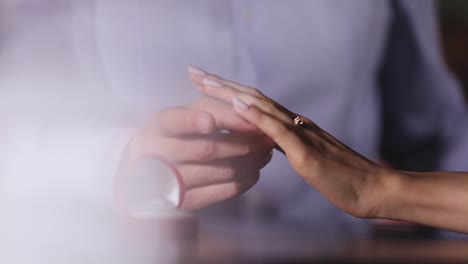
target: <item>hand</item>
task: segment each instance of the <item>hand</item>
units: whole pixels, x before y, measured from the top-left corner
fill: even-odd
[[[386,177],[381,177],[385,170],[347,147],[308,119],[303,117],[299,117],[302,124],[295,125],[294,120],[298,115],[293,113],[255,89],[222,78],[208,73],[204,78],[192,78],[199,91],[208,96],[226,103],[232,103],[236,112],[243,118],[271,137],[284,152],[295,171],[308,183],[313,186],[338,207],[354,216],[363,217],[372,217],[374,211],[382,202],[384,198],[379,192],[384,185]]]
[[[259,180],[259,172],[270,160],[274,142],[253,126],[246,122],[235,113],[230,105],[205,97],[186,106],[166,109],[155,114],[147,124],[131,141],[129,145],[126,163],[148,155],[156,155],[164,158],[175,166],[181,175],[185,186],[185,198],[180,208],[186,210],[195,210],[239,195],[254,185]],[[230,133],[220,133],[221,128],[230,131]]]

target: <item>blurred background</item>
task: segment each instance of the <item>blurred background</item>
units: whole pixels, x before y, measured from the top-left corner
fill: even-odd
[[[458,77],[464,88],[465,94],[465,98],[468,103],[468,1],[464,0],[439,0],[439,11],[441,19],[441,26],[443,47],[445,52],[446,60],[450,68],[457,77]]]

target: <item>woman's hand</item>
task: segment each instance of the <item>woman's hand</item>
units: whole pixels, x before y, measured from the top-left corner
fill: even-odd
[[[209,74],[204,76],[191,75],[191,79],[202,93],[210,97],[232,104],[239,115],[262,131],[276,142],[280,151],[284,152],[295,171],[308,183],[317,189],[339,208],[357,217],[375,217],[380,206],[385,199],[385,193],[394,185],[388,182],[393,177],[385,175],[386,170],[360,155],[323,130],[310,120],[294,113],[264,95],[256,89],[233,82],[214,75]]]
[[[197,70],[204,74],[191,74],[191,79],[202,93],[225,103],[232,103],[236,112],[243,118],[271,138],[286,155],[290,163],[297,173],[338,207],[354,216],[366,218],[384,218],[408,221],[468,233],[466,222],[468,218],[468,172],[427,172],[423,173],[387,170],[358,154],[321,129],[310,120],[293,113],[255,89]]]

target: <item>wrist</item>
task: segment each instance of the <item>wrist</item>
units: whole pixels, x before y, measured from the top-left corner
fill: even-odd
[[[371,218],[377,218],[390,219],[401,220],[398,215],[398,211],[400,210],[402,205],[401,201],[401,197],[404,191],[403,188],[406,185],[404,184],[405,178],[405,173],[402,171],[387,169],[382,169],[380,176],[380,182],[379,187],[377,192],[380,196],[377,200],[379,201],[372,213]]]

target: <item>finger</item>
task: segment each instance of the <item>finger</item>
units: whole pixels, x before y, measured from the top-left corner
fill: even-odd
[[[195,84],[198,90],[206,95],[230,104],[234,98],[238,97],[250,104],[255,104],[262,110],[276,116],[286,122],[288,122],[296,115],[273,100],[264,95],[257,89],[240,84],[236,82],[227,80],[219,76],[213,75],[193,66],[189,66],[189,70],[192,80]]]
[[[236,84],[237,87],[241,87],[244,89],[239,89],[233,86],[222,83],[210,78],[203,78],[203,85],[196,85],[197,89],[201,92],[205,94],[223,101],[227,103],[231,100],[236,97],[240,94],[246,94],[264,100],[274,102],[273,100],[267,97],[260,92],[256,89],[240,85],[241,84]]]
[[[229,86],[220,86],[210,80],[206,81],[205,78],[205,85],[200,91],[206,95],[224,102],[228,102],[232,103],[233,98],[239,98],[243,101],[250,105],[254,105],[262,111],[274,116],[284,122],[292,122],[294,114],[274,101],[264,96],[257,96],[239,91]]]
[[[206,95],[228,103],[231,103],[234,98],[239,97],[249,104],[254,104],[263,111],[284,119],[284,121],[288,121],[296,115],[287,109],[273,100],[264,95],[257,89],[240,84],[236,82],[227,80],[219,76],[208,73],[198,68],[189,65],[189,71],[198,90]]]
[[[186,108],[201,110],[210,113],[213,117],[215,121],[217,129],[224,129],[228,130],[232,132],[251,132],[260,133],[256,127],[239,116],[232,107],[231,102],[227,103],[221,102],[217,100],[207,97],[203,97],[189,104]]]
[[[261,169],[268,164],[272,156],[272,151],[262,151],[260,152],[251,154],[244,157],[221,160],[213,162],[195,163],[188,163],[177,166],[177,169],[182,177],[185,186],[187,190],[199,187],[224,183],[239,181],[248,176],[256,174]]]
[[[256,97],[245,93],[240,93],[237,98],[249,105],[255,106],[257,108],[261,111],[272,116],[281,121],[287,124],[294,124],[294,119],[297,115],[293,113],[279,104],[274,101]]]
[[[247,155],[255,152],[272,148],[271,140],[267,137],[263,135],[246,136],[245,134],[220,134],[215,137],[174,138],[155,137],[148,139],[143,148],[144,155],[159,155],[174,163],[196,162],[216,160]]]
[[[181,206],[181,210],[197,210],[205,207],[240,195],[249,189],[257,183],[259,178],[259,173],[240,181],[236,182],[222,183],[223,184],[205,186],[187,191],[185,195],[185,198]]]
[[[197,109],[192,109],[180,107],[171,108],[165,109],[155,114],[155,115],[149,123],[151,133],[155,135],[170,136],[176,136],[196,134],[211,134],[217,131],[214,117],[212,115],[205,111]]]
[[[297,134],[293,132],[292,126],[287,123],[285,123],[273,116],[260,110],[255,106],[251,106],[241,100],[241,99],[237,98],[233,100],[234,108],[240,115],[248,121],[254,124],[267,135],[271,137],[279,146],[284,151],[288,157],[292,156],[297,157],[303,157],[306,150],[304,144]]]
[[[210,79],[204,79],[203,84],[203,86],[197,86],[198,90],[202,93],[206,95],[229,104],[232,100],[233,98],[238,97],[239,94],[243,92],[236,89],[230,86],[227,86]]]
[[[190,77],[193,83],[197,86],[203,87],[204,85],[204,79],[210,79],[218,82],[226,86],[229,86],[234,88],[240,91],[254,95],[261,94],[257,89],[243,85],[233,81],[225,79],[217,75],[212,74],[194,66],[189,66],[188,70],[190,74]]]

